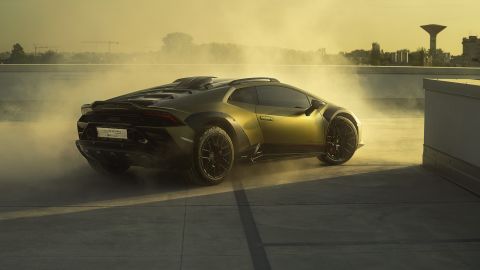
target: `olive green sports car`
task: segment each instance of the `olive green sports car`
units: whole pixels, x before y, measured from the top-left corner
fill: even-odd
[[[199,184],[211,185],[220,183],[227,177],[235,162],[241,160],[256,162],[261,160],[313,156],[328,164],[337,165],[348,161],[362,144],[361,135],[361,123],[352,112],[327,102],[308,92],[280,82],[273,78],[261,77],[237,79],[224,79],[208,76],[200,76],[177,79],[172,83],[127,94],[104,101],[98,101],[81,106],[82,115],[77,123],[79,139],[76,144],[80,152],[94,169],[104,173],[113,174],[123,173],[131,166],[155,167],[167,169],[180,169],[186,173],[191,180]]]

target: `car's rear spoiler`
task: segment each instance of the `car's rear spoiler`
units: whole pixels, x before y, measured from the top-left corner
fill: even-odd
[[[142,107],[133,103],[129,102],[121,102],[103,101],[96,101],[92,103],[90,107],[94,110],[97,109],[105,109],[134,110],[142,109]]]

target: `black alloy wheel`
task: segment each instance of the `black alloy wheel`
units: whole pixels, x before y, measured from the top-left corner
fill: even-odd
[[[357,148],[358,140],[358,134],[356,128],[352,122],[347,118],[339,116],[332,120],[328,128],[326,139],[326,153],[318,158],[328,164],[335,165],[343,164],[348,161],[352,157],[355,152]]]
[[[192,180],[198,184],[211,185],[217,184],[223,181],[229,173],[234,163],[234,149],[232,141],[226,131],[219,127],[215,126],[206,128],[198,138],[196,144],[194,159],[194,167],[196,171],[190,173]]]

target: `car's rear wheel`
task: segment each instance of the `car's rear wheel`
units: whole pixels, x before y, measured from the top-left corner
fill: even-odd
[[[326,149],[325,154],[320,155],[318,158],[322,161],[328,164],[333,165],[339,165],[344,163],[348,161],[353,155],[357,148],[358,140],[358,133],[356,128],[352,122],[347,118],[340,116],[336,116],[332,121],[329,126],[327,131],[326,142]]]
[[[107,175],[119,175],[125,172],[129,169],[130,165],[126,163],[120,162],[110,162],[87,159],[89,164],[93,169],[102,174]]]
[[[221,183],[226,178],[230,172],[234,163],[234,146],[231,138],[225,130],[217,126],[210,126],[203,129],[198,135],[195,141],[193,156],[193,165],[189,171],[188,175],[191,181],[197,184],[206,185],[213,185]]]

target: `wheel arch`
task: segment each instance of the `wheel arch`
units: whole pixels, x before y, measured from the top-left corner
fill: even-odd
[[[357,134],[359,130],[359,129],[357,121],[356,120],[354,116],[353,118],[353,115],[347,112],[340,112],[336,114],[335,117],[340,116],[344,117],[350,120],[354,125],[357,130]]]
[[[240,125],[236,122],[234,118],[229,115],[225,113],[219,112],[202,112],[191,115],[184,120],[196,133],[206,126],[218,126],[225,130],[232,140],[236,152],[241,153],[250,146],[249,140],[247,136]]]
[[[359,130],[359,127],[358,122],[356,118],[351,112],[346,109],[334,105],[330,105],[324,113],[323,115],[328,122],[330,125],[330,123],[335,117],[340,116],[344,117],[350,120],[354,125],[357,131],[358,134]]]

